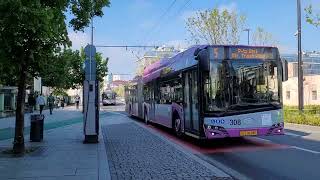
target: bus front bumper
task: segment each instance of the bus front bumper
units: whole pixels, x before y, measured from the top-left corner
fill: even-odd
[[[283,123],[277,123],[279,124],[275,124],[270,127],[256,128],[249,128],[243,129],[245,128],[237,129],[226,129],[222,127],[216,126],[210,126],[208,129],[208,126],[204,126],[204,130],[206,138],[209,139],[223,138],[230,137],[235,137],[254,136],[259,136],[278,135],[284,135],[284,127]]]

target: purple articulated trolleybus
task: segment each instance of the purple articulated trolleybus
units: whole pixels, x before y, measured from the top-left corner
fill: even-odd
[[[282,95],[282,81],[287,81],[287,61],[280,59],[279,50],[275,47],[253,46],[205,45],[194,46],[185,51],[178,54],[171,58],[165,58],[145,68],[143,76],[134,80],[126,89],[126,109],[129,114],[144,119],[146,123],[150,122],[162,125],[173,129],[178,136],[185,135],[200,139],[209,139],[231,137],[277,135],[284,135]]]

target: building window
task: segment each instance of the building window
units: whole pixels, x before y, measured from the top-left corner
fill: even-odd
[[[289,101],[290,97],[290,91],[286,91],[286,99],[288,99]]]
[[[317,91],[312,91],[312,100],[317,100]]]

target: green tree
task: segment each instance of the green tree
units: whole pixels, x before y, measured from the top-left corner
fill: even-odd
[[[252,41],[253,45],[264,45],[275,46],[277,43],[275,39],[274,39],[272,34],[266,31],[261,27],[257,27],[252,36]]]
[[[200,11],[194,16],[187,19],[186,27],[191,35],[191,40],[197,44],[199,43],[220,44],[238,44],[240,39],[240,34],[243,28],[246,18],[244,15],[240,15],[234,10],[231,11],[225,10],[222,11],[217,8],[210,10]]]
[[[117,96],[122,97],[124,97],[124,92],[125,94],[124,89],[124,85],[121,85],[115,88],[114,89],[115,93],[116,91]]]
[[[44,70],[43,68],[39,75],[41,78],[42,76],[43,85],[51,87],[58,89],[67,89],[72,88],[78,83],[77,79],[82,76],[81,71],[82,61],[80,57],[80,52],[78,51],[73,51],[70,49],[65,49],[56,56],[51,57],[48,61],[47,65],[46,63]]]
[[[109,58],[104,59],[102,56],[102,53],[98,52],[97,52],[95,56],[95,58],[97,66],[97,79],[100,83],[103,82],[103,78],[105,77],[108,70],[107,66],[109,59]],[[85,55],[84,50],[85,49],[81,48],[81,53],[80,53],[82,61],[81,63],[83,64],[85,60]],[[81,86],[83,82],[85,77],[84,76],[84,72],[82,72],[83,74],[82,78],[77,80],[82,83],[81,84]]]
[[[319,12],[317,13],[314,12],[312,5],[310,5],[305,8],[306,16],[306,20],[308,23],[313,25],[317,27],[320,26],[320,14]]]
[[[80,51],[74,51],[71,49],[65,49],[57,56],[50,58],[50,63],[46,64],[46,68],[40,73],[40,77],[42,77],[43,85],[51,87],[58,91],[61,91],[72,88],[72,89],[79,88],[83,85],[83,82],[85,78],[83,67],[82,67],[85,60],[85,55],[82,47]],[[95,57],[97,64],[97,79],[99,82],[103,82],[103,77],[106,75],[108,58],[103,59],[102,54],[98,52]]]
[[[40,0],[2,0],[0,3],[0,56],[1,64],[6,64],[16,79],[16,83],[18,87],[16,118],[15,135],[13,145],[13,151],[16,153],[24,153],[25,149],[24,138],[24,114],[26,82],[28,77],[38,76],[40,71],[48,64],[48,59],[61,51],[61,47],[71,46],[68,36],[65,19],[66,19],[65,13],[70,12],[74,15],[70,22],[71,27],[76,31],[82,30],[89,25],[91,17],[103,15],[102,7],[109,6],[109,0],[95,0],[92,5],[91,0],[56,0],[52,1]]]

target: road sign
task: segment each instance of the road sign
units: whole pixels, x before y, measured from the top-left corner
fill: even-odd
[[[96,50],[95,46],[89,44],[87,45],[86,46],[84,50],[85,54],[89,59],[91,55],[92,58],[94,58],[95,53],[96,55]],[[90,52],[91,50],[91,54]]]

